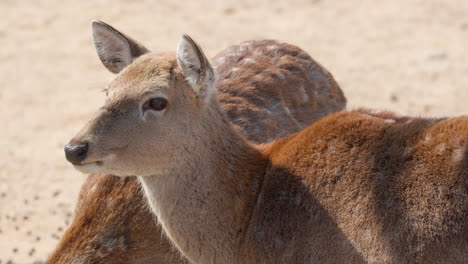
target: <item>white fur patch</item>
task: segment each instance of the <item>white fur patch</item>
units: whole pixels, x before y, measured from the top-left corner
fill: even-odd
[[[280,71],[278,71],[274,74],[280,79],[284,80],[286,78],[284,74]]]
[[[263,79],[264,78],[263,75],[259,74],[258,74],[253,77],[256,79]]]
[[[271,115],[272,113],[269,109],[265,108],[262,108],[262,110],[264,110],[266,112]]]
[[[412,149],[411,147],[406,147],[403,154],[405,155],[409,153]]]
[[[245,63],[252,63],[252,64],[257,62],[253,59],[249,58],[246,58],[242,61]]]
[[[427,134],[424,139],[424,143],[425,141],[426,143],[431,141],[432,139],[432,135],[428,134]]]
[[[309,100],[309,96],[306,91],[303,85],[301,85],[301,87],[299,89],[301,94],[302,102],[307,102]]]
[[[88,193],[91,194],[96,191],[96,187],[97,188],[95,184],[90,188],[90,189]]]
[[[440,154],[441,154],[445,151],[446,147],[445,143],[440,143],[442,144],[439,144],[436,148],[437,153]]]
[[[270,45],[266,47],[266,49],[272,51],[270,50],[274,50],[278,48],[278,46],[276,45]]]
[[[258,49],[254,50],[253,54],[256,56],[264,56],[265,55],[263,51],[261,49]]]
[[[453,154],[453,158],[454,162],[459,163],[457,162],[461,162],[464,158],[465,154],[465,149],[457,149],[455,150],[454,150]]]

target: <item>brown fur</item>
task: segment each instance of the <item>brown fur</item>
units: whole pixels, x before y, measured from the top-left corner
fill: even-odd
[[[155,220],[152,216],[141,192],[140,186],[134,177],[119,178],[106,175],[93,174],[88,177],[81,190],[73,221],[62,237],[59,245],[53,254],[48,258],[47,263],[62,264],[81,263],[85,264],[98,263],[126,264],[131,263],[186,263],[183,259],[170,244],[162,234],[160,228],[155,224]]]
[[[346,101],[341,90],[331,74],[324,68],[313,60],[306,52],[295,46],[270,40],[248,41],[229,48],[216,56],[213,60],[220,80],[217,85],[219,89],[218,98],[223,108],[239,130],[250,139],[259,143],[269,142],[276,138],[288,135],[292,132],[298,131],[328,114],[344,109]],[[242,87],[238,89],[231,89],[238,86]]]
[[[306,262],[355,263],[466,263],[468,259],[468,181],[468,118],[442,119],[400,118],[386,113],[378,114],[361,111],[335,114],[314,124],[302,132],[268,146],[266,152],[271,163],[262,193],[256,208],[256,217],[252,219],[246,251],[256,256],[256,260],[268,263],[302,263]],[[394,123],[385,122],[390,118],[401,121]],[[260,230],[267,230],[263,236],[259,235]]]
[[[215,61],[225,57],[223,62],[216,65],[219,75],[217,95],[230,120],[234,121],[238,129],[254,142],[265,142],[275,138],[293,133],[324,115],[343,109],[346,101],[339,87],[329,73],[314,61],[304,52],[295,46],[270,40],[245,42],[231,47],[221,52],[215,57]],[[139,190],[139,184],[134,177],[121,178],[101,175],[90,175],[82,188],[74,220],[63,236],[58,247],[49,259],[47,263],[69,263],[78,258],[83,263],[180,263],[184,262],[175,251],[155,224],[154,216],[145,207],[146,203]],[[110,235],[114,236],[118,233],[107,231],[113,227],[119,229],[121,235],[127,236],[126,247],[114,247],[104,246]],[[285,105],[291,109],[291,114],[277,109],[277,116],[268,115],[267,100],[277,100],[278,106]],[[261,79],[255,78],[257,72],[273,71],[282,71],[282,76],[271,75]],[[242,59],[251,58],[262,61],[261,65],[242,65]],[[299,97],[305,92],[311,95],[305,100]],[[269,51],[267,47],[278,44],[278,49]],[[280,69],[286,62],[288,66],[288,70]],[[116,200],[120,203],[107,203]],[[296,52],[302,56],[293,56]],[[277,58],[283,58],[280,64]],[[288,85],[285,80],[290,80]]]
[[[468,167],[467,141],[468,119],[464,117],[444,120],[409,119],[385,119],[392,115],[367,114],[361,111],[339,113],[323,118],[296,135],[261,146],[251,145],[231,126],[214,96],[206,98],[213,84],[210,79],[196,74],[212,69],[198,69],[199,59],[191,52],[177,52],[177,59],[172,55],[144,55],[125,69],[111,85],[112,94],[101,112],[72,140],[70,144],[90,143],[91,155],[76,169],[121,175],[138,174],[151,208],[168,237],[181,253],[193,263],[466,263],[468,250]],[[142,96],[149,92],[154,96],[165,96],[173,104],[163,112],[149,113],[141,119],[136,114],[137,106],[122,102],[146,101]],[[109,148],[108,137],[129,143],[123,149]],[[184,37],[177,50],[190,50],[190,46],[200,48]],[[194,80],[203,84],[202,90],[193,86]],[[101,163],[87,163],[98,159]]]

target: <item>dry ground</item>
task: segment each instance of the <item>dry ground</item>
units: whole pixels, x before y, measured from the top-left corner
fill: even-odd
[[[299,45],[330,70],[344,89],[351,107],[364,106],[389,109],[401,113],[428,116],[459,115],[468,113],[468,0],[415,0],[383,1],[363,0],[329,1],[325,0],[295,1],[212,1],[177,1],[171,0],[149,1],[138,0],[34,1],[0,0],[0,116],[2,125],[0,134],[0,263],[30,263],[43,260],[50,253],[71,217],[78,191],[84,178],[65,161],[62,147],[105,98],[100,91],[112,76],[100,65],[91,42],[90,23],[94,18],[106,21],[140,40],[153,50],[174,50],[181,33],[187,32],[200,42],[210,56],[228,45],[249,39],[272,38]]]

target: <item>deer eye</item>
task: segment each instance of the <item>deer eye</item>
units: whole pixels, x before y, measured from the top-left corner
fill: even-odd
[[[162,97],[156,97],[146,101],[148,102],[144,105],[147,106],[144,108],[149,109],[151,109],[157,111],[161,111],[165,109],[168,103],[166,99]]]

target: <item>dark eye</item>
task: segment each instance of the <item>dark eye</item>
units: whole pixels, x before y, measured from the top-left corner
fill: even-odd
[[[156,111],[161,111],[165,109],[167,105],[167,101],[165,98],[161,97],[157,97],[150,99],[148,103],[148,108],[152,109]]]

